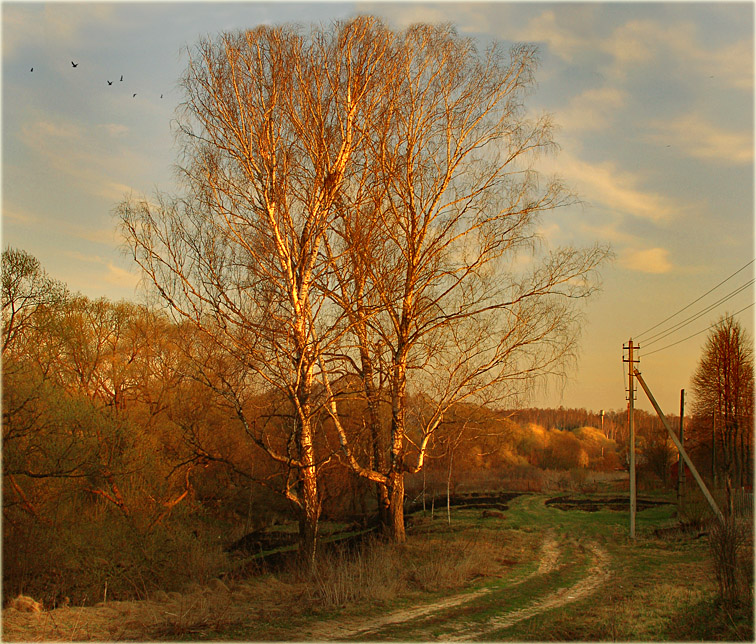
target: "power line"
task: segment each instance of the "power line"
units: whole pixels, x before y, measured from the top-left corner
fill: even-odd
[[[635,338],[639,338],[654,329],[660,326],[671,319],[692,306],[694,304],[702,299],[713,291],[756,261],[756,259],[752,259],[752,260],[705,293],[675,313],[666,318],[660,322],[647,329],[641,333],[636,335]]]
[[[644,342],[647,347],[661,340],[694,321],[698,319],[726,301],[737,295],[754,284],[755,280],[753,279],[729,293],[704,309],[680,322],[665,331],[661,331],[653,335]]]
[[[647,357],[653,354],[664,350],[674,346],[703,333],[711,329],[716,326],[720,322],[716,322],[706,328],[691,335],[687,337],[670,344],[663,347],[647,353],[644,357]],[[755,304],[753,301],[752,303],[748,305],[742,309],[731,315],[731,317],[735,317]]]

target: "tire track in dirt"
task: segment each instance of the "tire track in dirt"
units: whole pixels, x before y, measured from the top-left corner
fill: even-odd
[[[588,595],[609,579],[609,556],[606,550],[597,544],[593,543],[588,546],[592,553],[594,558],[593,564],[585,577],[571,587],[561,589],[519,610],[501,615],[488,621],[483,628],[476,624],[477,628],[472,625],[464,625],[458,628],[452,633],[444,634],[443,639],[449,641],[467,641],[485,635],[489,633],[507,628],[519,622],[550,610],[558,608],[578,600]]]
[[[492,592],[493,588],[482,588],[474,591],[456,594],[439,601],[407,609],[398,610],[374,619],[356,618],[342,621],[334,620],[317,624],[309,627],[298,634],[298,638],[309,641],[329,641],[342,639],[346,640],[370,635],[385,627],[404,623],[461,605]],[[561,551],[558,542],[552,534],[547,534],[542,544],[539,567],[519,580],[512,582],[512,586],[520,585],[535,576],[546,574],[556,568]]]

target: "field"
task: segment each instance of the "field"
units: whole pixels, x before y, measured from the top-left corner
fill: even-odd
[[[498,510],[488,510],[473,498],[452,507],[450,523],[445,511],[432,517],[423,511],[411,515],[407,544],[395,545],[369,540],[351,548],[333,546],[323,553],[321,566],[312,578],[305,579],[285,564],[255,577],[219,580],[205,588],[188,588],[185,593],[159,593],[147,602],[106,602],[93,607],[67,607],[40,613],[3,612],[3,639],[10,641],[121,639],[168,640],[321,641],[325,640],[406,641],[452,640],[567,641],[606,640],[639,641],[721,640],[753,641],[753,616],[749,604],[725,608],[717,598],[717,585],[707,529],[677,530],[676,509],[664,495],[640,499],[635,541],[628,539],[628,511],[617,504],[617,495],[526,494],[506,495]],[[743,555],[752,561],[752,540]]]

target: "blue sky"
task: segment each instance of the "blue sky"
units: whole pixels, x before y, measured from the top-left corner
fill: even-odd
[[[564,388],[553,384],[533,397],[533,405],[620,409],[625,407],[622,344],[684,307],[749,262],[754,257],[754,3],[740,3],[473,3],[467,2],[279,3],[16,3],[2,3],[2,245],[20,247],[35,255],[50,274],[89,297],[138,299],[138,273],[121,251],[111,210],[126,194],[151,195],[156,188],[172,193],[176,157],[172,120],[182,98],[177,83],[187,61],[183,51],[201,36],[263,23],[330,21],[363,13],[377,14],[397,29],[416,22],[452,22],[460,33],[484,43],[538,42],[541,54],[538,85],[527,105],[532,114],[551,113],[558,125],[559,153],[541,163],[544,173],[556,173],[581,197],[582,204],[544,216],[540,228],[548,245],[611,243],[617,259],[603,270],[603,292],[587,305],[577,367]],[[646,350],[641,336],[641,371],[666,412],[678,410],[679,390],[689,387],[706,333],[645,357],[712,324],[722,312],[737,312],[753,302],[752,286]],[[753,279],[752,264],[665,326],[687,318]],[[752,307],[737,317],[752,335]],[[640,393],[639,407],[651,409]]]

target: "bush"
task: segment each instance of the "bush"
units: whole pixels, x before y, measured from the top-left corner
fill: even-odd
[[[731,609],[743,602],[750,605],[753,598],[753,565],[752,554],[746,546],[750,532],[746,524],[738,521],[734,516],[727,513],[724,521],[717,521],[712,525],[709,542],[719,589],[719,593],[724,606]]]

